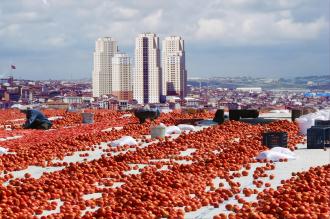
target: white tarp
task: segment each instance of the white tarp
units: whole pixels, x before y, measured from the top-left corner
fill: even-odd
[[[8,153],[8,149],[6,148],[0,147],[0,155],[3,154],[7,154]]]
[[[55,116],[47,118],[51,121],[55,121],[56,120],[61,119],[64,117],[62,116]]]
[[[196,129],[193,125],[185,124],[179,124],[178,127],[179,127],[181,131],[196,131]]]
[[[304,115],[296,119],[296,121],[298,125],[300,133],[306,135],[307,133],[307,129],[308,129],[315,125],[315,120],[330,120],[330,110],[328,109],[326,110],[321,110],[314,113],[309,113],[311,114]]]
[[[173,111],[170,109],[160,109],[160,112],[163,113],[169,113]]]
[[[151,138],[155,138],[159,137],[164,138],[166,134],[166,126],[162,123],[158,124],[160,125],[151,128]]]
[[[117,140],[111,142],[110,145],[114,147],[126,145],[136,145],[138,144],[136,140],[133,137],[129,136],[123,136],[123,137]]]
[[[125,118],[132,117],[132,114],[125,114],[120,117],[121,118]]]
[[[265,159],[269,161],[273,161],[276,162],[280,160],[281,159],[285,159],[292,160],[296,159],[296,157],[295,153],[286,148],[279,147],[275,147],[271,149],[266,151],[261,152],[256,158],[258,160],[263,160]]]
[[[278,114],[276,113],[288,114],[289,112],[289,110],[282,109],[280,110],[271,110],[270,113],[275,113]]]
[[[271,151],[273,151],[288,155],[293,156],[291,157],[295,157],[296,156],[294,152],[287,148],[279,147],[275,147],[271,148]]]
[[[307,117],[301,117],[294,120],[297,122],[299,129],[299,133],[305,135],[307,134],[307,129],[313,126],[315,122],[316,121],[311,118]]]
[[[175,126],[169,126],[167,127],[166,128],[166,133],[167,135],[176,134],[181,134],[181,131],[179,127]]]

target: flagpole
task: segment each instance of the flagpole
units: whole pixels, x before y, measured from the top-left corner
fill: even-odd
[[[16,68],[16,66],[15,65],[11,65],[11,69],[9,78],[8,79],[9,82],[12,86],[13,80],[13,72]]]
[[[11,63],[11,68],[10,77],[13,77],[13,73],[16,68],[16,66],[12,64]]]

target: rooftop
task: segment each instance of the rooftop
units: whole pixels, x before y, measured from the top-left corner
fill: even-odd
[[[199,126],[195,125],[174,126],[179,119],[203,118],[208,121],[214,117],[213,113],[205,112],[187,114],[176,111],[162,115],[153,123],[138,124],[138,120],[131,113],[106,110],[90,110],[85,112],[94,114],[94,124],[82,124],[81,112],[66,112],[62,110],[45,110],[44,114],[53,119],[53,127],[49,131],[19,129],[24,120],[24,115],[15,110],[6,110],[0,117],[0,147],[10,150],[0,155],[0,164],[2,187],[2,197],[0,204],[5,207],[0,214],[13,218],[19,215],[34,215],[38,217],[51,215],[60,218],[79,215],[88,218],[105,216],[125,218],[135,215],[164,218],[171,215],[180,218],[213,218],[220,214],[234,214],[233,210],[228,210],[229,203],[243,211],[242,198],[246,203],[261,202],[262,197],[257,200],[257,196],[272,188],[276,191],[282,179],[290,179],[293,173],[305,171],[312,167],[330,164],[330,150],[306,149],[304,137],[298,135],[298,127],[287,119],[289,111],[275,111],[260,115],[269,118],[282,118],[281,121],[263,125],[253,125],[229,120],[220,126],[210,122],[201,122]],[[274,162],[256,161],[256,155],[268,149],[261,144],[261,134],[267,130],[288,131],[289,146],[296,155],[296,159]],[[150,129],[160,122],[167,126],[165,139],[151,139]],[[255,190],[254,194],[248,196],[244,193],[249,190]],[[21,204],[20,208],[15,204],[19,199]],[[114,148],[114,140],[118,146]],[[34,207],[27,203],[34,203]],[[126,136],[133,137],[122,139]],[[317,205],[322,209],[322,204]]]

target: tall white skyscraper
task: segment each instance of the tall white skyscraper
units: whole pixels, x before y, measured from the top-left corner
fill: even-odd
[[[141,104],[154,103],[160,103],[160,96],[162,92],[162,82],[161,73],[160,58],[159,39],[156,34],[150,33],[139,34],[136,38],[135,59],[135,70],[133,80],[133,95],[136,100]]]
[[[162,54],[162,62],[163,74],[162,84],[163,90],[162,95],[174,95],[179,96],[182,98],[186,96],[187,88],[187,73],[185,65],[185,54],[184,41],[181,37],[177,36],[166,37],[163,41]]]
[[[108,95],[112,93],[112,58],[118,50],[117,43],[113,38],[109,37],[106,37],[97,39],[95,48],[94,57],[94,66],[92,78],[93,92],[93,97],[99,97],[103,95]]]
[[[131,62],[130,58],[127,54],[123,53],[116,53],[112,59],[112,94],[118,98],[120,100],[132,100],[133,98],[132,76],[131,67]]]

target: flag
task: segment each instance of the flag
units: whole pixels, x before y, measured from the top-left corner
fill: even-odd
[[[16,69],[16,66],[15,65],[11,65],[11,69]]]

